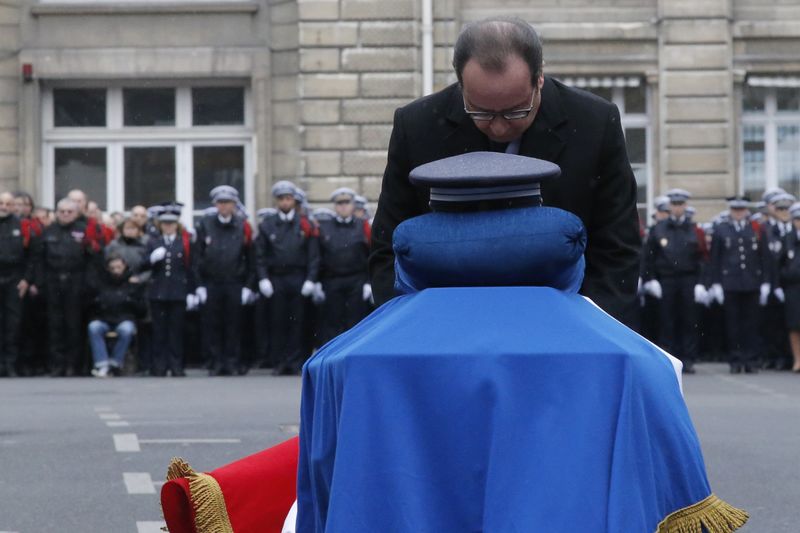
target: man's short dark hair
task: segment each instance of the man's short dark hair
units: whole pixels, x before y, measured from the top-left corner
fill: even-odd
[[[459,83],[462,83],[462,73],[467,62],[474,58],[483,69],[495,72],[501,72],[505,69],[507,59],[513,55],[517,55],[527,63],[531,74],[531,83],[535,88],[537,80],[542,74],[543,55],[541,42],[537,33],[529,23],[517,17],[493,17],[468,24],[461,32],[455,44],[453,64]]]

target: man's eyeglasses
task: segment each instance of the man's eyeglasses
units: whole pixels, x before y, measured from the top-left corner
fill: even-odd
[[[528,108],[499,112],[475,111],[470,111],[467,107],[466,101],[462,93],[462,99],[464,103],[464,111],[469,115],[472,120],[481,122],[494,120],[493,119],[498,116],[502,116],[505,120],[520,120],[526,118],[530,114],[533,109],[534,105],[533,105],[536,93],[535,89],[531,99],[531,103]]]

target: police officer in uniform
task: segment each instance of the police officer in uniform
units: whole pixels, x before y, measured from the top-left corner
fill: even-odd
[[[785,323],[789,336],[789,341],[793,357],[792,371],[800,374],[800,203],[796,203],[791,206],[790,211],[792,222],[792,229],[786,236],[785,244],[782,250],[778,261],[779,277],[781,288],[775,290],[780,294],[785,293]]]
[[[758,369],[757,357],[759,297],[770,291],[764,266],[758,226],[750,220],[748,208],[750,201],[745,195],[728,198],[730,218],[719,223],[715,228],[712,241],[710,270],[711,296],[723,305],[728,354],[731,373],[756,373]]]
[[[704,233],[693,223],[688,220],[685,213],[687,200],[692,196],[689,192],[681,189],[672,189],[665,194],[669,199],[671,212],[669,217],[656,224],[651,230],[645,247],[646,267],[643,286],[646,292],[660,301],[660,341],[665,350],[684,361],[684,373],[694,373],[693,367],[698,348],[698,316],[696,304],[706,302],[708,292],[700,281],[704,264],[708,256]]]
[[[50,346],[51,376],[74,376],[80,369],[80,357],[83,352],[82,299],[87,275],[96,275],[92,251],[96,246],[87,235],[86,222],[78,220],[79,212],[76,203],[66,198],[57,203],[56,222],[45,229],[35,252],[37,268],[36,278],[38,286],[43,287],[46,293],[48,321],[48,335]]]
[[[33,281],[32,261],[30,261],[30,244],[35,232],[27,220],[22,220],[14,214],[15,206],[15,197],[9,192],[3,192],[0,196],[0,377],[13,377],[17,376],[16,367],[19,354],[19,344],[20,320],[22,312],[22,301]]]
[[[173,377],[185,377],[183,339],[185,313],[198,305],[198,299],[195,294],[196,286],[192,263],[195,254],[191,251],[194,245],[191,235],[184,229],[180,227],[179,221],[183,204],[176,202],[164,205],[158,216],[157,223],[161,235],[151,238],[148,243],[146,267],[152,272],[147,294],[150,304],[153,334],[153,357],[151,373],[156,376],[166,376],[168,369]]]
[[[367,314],[367,302],[372,298],[371,287],[368,281],[367,264],[370,240],[370,227],[368,221],[354,215],[355,192],[348,188],[340,188],[333,192],[331,199],[334,204],[335,216],[328,219],[319,221],[320,265],[320,277],[325,298],[323,306],[323,334],[322,343],[326,342],[355,325]]]
[[[655,298],[643,289],[643,280],[647,266],[647,260],[646,245],[649,234],[659,222],[668,218],[670,214],[669,199],[667,196],[663,195],[654,199],[654,206],[655,210],[652,216],[653,220],[653,224],[647,229],[642,249],[642,253],[640,269],[639,292],[641,311],[641,334],[653,343],[658,344],[660,331],[659,309],[660,305],[659,300]]]
[[[271,358],[274,364],[273,374],[294,374],[299,372],[307,355],[303,353],[303,336],[307,299],[313,295],[319,272],[319,249],[317,229],[308,217],[301,213],[296,197],[297,186],[287,181],[279,181],[272,187],[272,193],[277,203],[278,213],[265,217],[260,225],[256,245],[256,269],[259,280],[259,289],[262,295],[271,300],[269,333]]]
[[[786,238],[792,231],[792,223],[789,209],[795,201],[795,197],[787,193],[777,192],[766,196],[767,210],[767,218],[761,226],[760,238],[762,243],[763,261],[772,289],[765,299],[760,302],[763,306],[761,317],[760,331],[762,336],[764,367],[782,370],[789,368],[790,364],[789,356],[788,333],[786,329],[785,310],[782,292],[778,292],[780,285],[778,264]]]
[[[236,214],[239,197],[237,189],[224,184],[211,190],[211,198],[217,212],[204,216],[199,222],[196,229],[197,269],[197,294],[200,303],[205,305],[204,314],[204,328],[210,361],[209,374],[215,376],[247,372],[241,365],[241,342],[242,306],[252,303],[256,297],[250,287],[252,283],[252,230],[247,220]]]

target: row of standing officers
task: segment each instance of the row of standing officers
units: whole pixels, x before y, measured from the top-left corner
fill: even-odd
[[[647,232],[642,257],[640,293],[645,306],[643,326],[645,334],[665,349],[683,360],[685,372],[692,373],[698,351],[699,337],[704,330],[700,315],[706,307],[721,306],[723,311],[724,337],[731,373],[756,373],[765,361],[778,368],[786,364],[790,346],[794,360],[792,370],[800,373],[800,205],[793,196],[780,189],[768,190],[763,198],[767,213],[751,216],[751,200],[744,196],[728,197],[728,211],[722,213],[703,229],[692,221],[686,209],[691,193],[681,189],[673,189],[656,201],[657,221]]]
[[[148,237],[141,262],[125,258],[130,279],[147,278],[145,292],[152,318],[153,372],[183,376],[183,330],[186,311],[201,307],[202,336],[211,375],[228,375],[242,372],[241,348],[243,308],[261,296],[267,303],[269,354],[277,374],[297,374],[308,353],[306,313],[312,300],[322,312],[316,347],[358,322],[368,313],[372,293],[367,277],[367,259],[370,242],[369,221],[356,215],[355,191],[343,188],[333,192],[333,209],[312,217],[300,202],[304,193],[288,181],[276,183],[272,190],[278,208],[263,212],[257,233],[237,210],[240,205],[237,189],[224,185],[210,191],[214,208],[196,223],[194,235],[180,226],[181,203],[159,205],[147,229]],[[0,326],[0,375],[14,375],[19,351],[21,303],[28,292],[44,294],[47,303],[48,365],[53,376],[81,374],[85,320],[83,302],[93,279],[103,276],[106,264],[118,257],[107,244],[111,241],[99,222],[84,215],[82,207],[68,197],[58,202],[55,222],[45,229],[13,214],[14,196],[5,192],[0,197],[0,303],[2,319]]]

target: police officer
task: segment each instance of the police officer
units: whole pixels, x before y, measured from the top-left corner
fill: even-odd
[[[272,187],[272,193],[277,203],[278,213],[268,216],[261,222],[256,243],[256,267],[261,295],[271,300],[269,330],[271,359],[275,365],[273,374],[293,374],[299,372],[307,354],[303,353],[303,336],[307,299],[313,295],[319,271],[319,249],[317,229],[309,218],[300,212],[296,197],[297,188],[290,181],[279,181]]]
[[[746,372],[755,374],[758,370],[757,355],[758,331],[757,313],[759,301],[770,289],[763,263],[758,225],[750,220],[748,208],[750,201],[745,195],[728,198],[730,219],[719,223],[715,228],[712,242],[710,272],[711,296],[723,305],[730,369],[732,373]]]
[[[370,240],[370,227],[368,221],[354,215],[356,193],[348,188],[340,188],[333,192],[331,199],[334,205],[335,216],[324,220],[319,220],[320,264],[320,277],[325,298],[323,310],[323,324],[322,343],[326,342],[355,325],[367,314],[367,302],[372,298],[371,287],[368,282],[367,263]]]
[[[51,375],[55,377],[75,375],[79,368],[82,351],[82,299],[87,275],[93,275],[93,244],[87,236],[86,222],[78,220],[78,206],[67,197],[57,203],[56,222],[45,229],[38,245],[35,249],[37,286],[43,287],[46,294],[47,306]]]
[[[17,361],[19,354],[19,343],[20,321],[22,310],[22,300],[28,291],[33,279],[32,261],[30,261],[30,244],[34,236],[33,228],[27,220],[22,220],[14,214],[15,208],[15,197],[9,192],[3,192],[0,196],[0,377],[15,377]]]
[[[790,356],[785,317],[785,307],[781,292],[777,292],[780,285],[778,264],[787,235],[792,232],[792,224],[789,209],[795,201],[795,197],[783,191],[764,196],[767,206],[767,214],[761,226],[760,239],[762,243],[763,263],[772,289],[766,297],[762,297],[760,302],[763,307],[759,329],[761,334],[763,351],[762,355],[765,368],[786,369],[790,366]]]
[[[708,292],[700,281],[703,267],[708,257],[704,233],[685,215],[686,203],[692,194],[682,189],[672,189],[666,193],[671,211],[669,217],[656,224],[651,230],[645,247],[646,267],[643,286],[646,292],[660,301],[660,341],[664,349],[682,360],[684,373],[694,373],[693,367],[698,348],[698,316],[696,304],[705,304]]]
[[[195,255],[192,250],[194,244],[190,234],[180,226],[179,222],[183,204],[175,202],[164,205],[158,216],[157,223],[160,234],[148,242],[146,267],[152,272],[147,294],[150,304],[153,335],[153,356],[151,374],[157,376],[166,376],[168,369],[173,377],[185,377],[184,364],[183,337],[185,313],[197,307],[198,299],[195,294],[196,286],[192,263]]]
[[[652,216],[653,224],[647,228],[643,243],[640,269],[639,290],[639,294],[641,310],[641,334],[653,343],[658,344],[659,340],[660,326],[659,313],[660,301],[644,290],[643,285],[643,280],[647,266],[647,261],[646,244],[649,235],[657,223],[670,217],[670,210],[669,198],[664,195],[655,198],[653,206],[655,210]]]
[[[354,212],[354,216],[366,220],[370,221],[370,215],[367,201],[366,197],[357,194],[354,198],[354,204],[355,208]]]
[[[786,236],[785,243],[778,260],[779,278],[781,288],[776,290],[780,296],[785,292],[785,324],[788,331],[790,345],[793,357],[792,371],[800,374],[800,203],[794,203],[789,210],[792,220],[792,227]]]
[[[211,190],[211,199],[216,208],[216,212],[204,216],[199,222],[196,229],[197,269],[197,295],[201,304],[205,304],[204,315],[204,327],[210,362],[209,374],[215,376],[247,372],[241,365],[241,342],[242,306],[252,303],[256,297],[250,287],[252,283],[252,230],[247,220],[236,214],[239,197],[237,189],[224,184]]]

